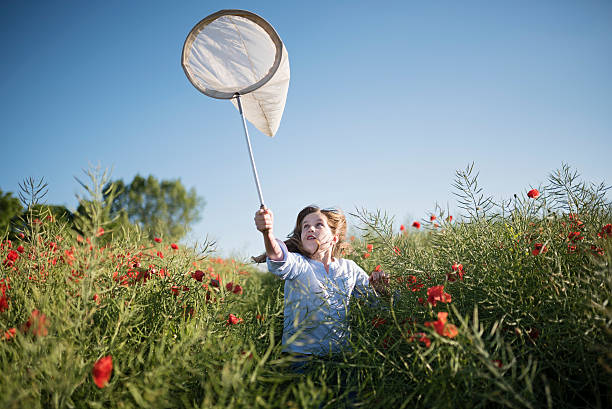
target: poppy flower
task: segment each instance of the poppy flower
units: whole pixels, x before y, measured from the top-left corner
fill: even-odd
[[[164,258],[163,253],[161,251],[157,251],[157,256],[162,259]]]
[[[235,285],[232,291],[235,294],[241,295],[243,292],[243,288],[239,285]]]
[[[368,251],[368,252],[372,252],[373,250],[373,246],[372,244],[368,244],[366,247]]]
[[[110,379],[113,367],[112,359],[111,355],[109,355],[99,359],[94,365],[92,371],[92,375],[94,382],[98,388],[103,388],[107,384]]]
[[[227,321],[227,325],[234,325],[238,324],[243,321],[242,318],[237,317],[233,314],[229,314]]]
[[[429,339],[425,333],[421,332],[414,334],[409,337],[409,342],[411,342],[415,340],[416,339],[420,342],[424,343],[427,348],[429,348],[431,344],[431,340]]]
[[[48,336],[47,319],[45,314],[36,309],[32,311],[32,312],[30,317],[24,326],[24,332],[30,332],[34,335],[39,336]]]
[[[453,218],[452,214],[451,216],[450,214],[447,219],[447,221],[452,222]]]
[[[178,245],[174,243],[173,244],[172,242],[171,247],[173,250],[178,250]]]
[[[405,227],[402,223],[402,225],[400,225],[400,231],[402,231],[402,233],[405,229]]]
[[[200,270],[196,270],[196,271],[191,273],[192,278],[196,280],[197,281],[202,282],[204,274],[205,274],[204,272]]]
[[[533,199],[537,198],[540,194],[540,192],[536,189],[531,189],[527,194],[528,197]]]
[[[220,274],[217,274],[211,273],[211,276],[210,285],[214,287],[220,287],[221,283],[221,279],[219,275]]]
[[[534,245],[534,249],[532,250],[532,254],[535,255],[540,255],[538,254],[543,253],[547,252],[547,247],[545,246],[541,243],[535,243]]]
[[[378,265],[376,266],[374,271],[379,272],[383,269],[382,268],[381,265]]]
[[[102,236],[105,232],[103,228],[101,227],[97,230],[96,237],[98,237]]]
[[[425,322],[425,326],[429,327],[433,327],[438,334],[450,338],[455,338],[458,334],[458,330],[456,326],[447,322],[447,318],[448,314],[447,312],[438,312],[437,317],[438,315],[438,321]]]
[[[363,256],[364,259],[366,259],[370,257],[372,255],[369,253],[364,253]]]
[[[427,301],[435,307],[438,301],[445,303],[451,302],[451,295],[444,292],[444,285],[441,285],[428,288],[427,293],[428,298]]]
[[[25,250],[23,246],[21,245],[19,246],[18,246],[17,250],[19,253],[23,253]]]
[[[0,296],[0,313],[5,311],[8,310],[9,306],[7,300],[8,300],[6,296],[5,295],[1,295],[3,296]]]
[[[416,221],[414,222],[413,222],[412,226],[416,228],[417,229],[419,229],[421,226],[420,222]]]
[[[19,257],[19,253],[17,251],[13,250],[12,250],[7,254],[6,258],[12,262],[16,261]]]
[[[155,237],[154,240],[155,242],[160,243],[162,242],[162,239],[158,237]]]
[[[436,216],[432,214],[430,217],[430,221],[432,221],[436,220]]]
[[[9,340],[15,336],[16,334],[16,328],[12,327],[14,328],[9,328],[4,334],[4,340]]]

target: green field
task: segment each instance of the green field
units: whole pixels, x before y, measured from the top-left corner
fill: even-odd
[[[377,305],[356,302],[351,305],[352,349],[341,356],[315,358],[302,374],[291,370],[291,358],[282,353],[283,282],[245,262],[217,258],[205,244],[192,249],[173,244],[169,237],[153,241],[136,231],[111,231],[93,211],[87,234],[80,235],[49,214],[30,212],[12,238],[4,237],[0,251],[0,332],[0,408],[92,407],[305,408],[471,408],[475,407],[544,408],[612,407],[612,360],[612,212],[603,187],[581,182],[568,168],[552,173],[535,198],[524,192],[508,200],[498,202],[481,194],[470,168],[457,173],[455,184],[461,214],[450,215],[438,207],[420,220],[420,227],[401,227],[382,212],[356,211],[359,232],[351,241],[353,251],[347,255],[369,272],[379,266],[392,277],[388,294],[380,297]],[[106,365],[93,371],[96,362],[106,356]]]

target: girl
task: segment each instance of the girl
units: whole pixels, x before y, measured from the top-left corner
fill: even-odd
[[[286,352],[309,355],[324,355],[338,353],[346,346],[350,335],[347,318],[350,296],[362,297],[385,290],[389,278],[382,272],[374,272],[369,276],[352,260],[342,259],[337,256],[349,245],[344,242],[346,231],[346,217],[338,210],[321,209],[315,206],[308,206],[298,214],[295,228],[286,243],[276,239],[273,232],[273,213],[264,207],[255,213],[255,225],[263,236],[266,253],[255,260],[259,262],[267,261],[268,270],[285,281],[284,294],[284,326],[282,343]]]

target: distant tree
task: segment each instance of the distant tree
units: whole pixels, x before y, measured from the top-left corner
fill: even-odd
[[[22,213],[22,207],[18,198],[12,197],[12,192],[3,193],[0,188],[0,237],[4,235],[8,231],[6,230],[11,230],[11,221],[16,217]]]
[[[116,188],[116,196],[112,202],[110,209],[110,217],[120,221],[125,219],[130,223],[138,225],[150,238],[162,235],[177,240],[185,235],[192,224],[200,219],[200,212],[205,204],[204,199],[197,196],[194,188],[187,190],[179,179],[158,181],[154,176],[150,175],[146,178],[136,175],[130,184],[126,185],[122,179],[112,182]]]

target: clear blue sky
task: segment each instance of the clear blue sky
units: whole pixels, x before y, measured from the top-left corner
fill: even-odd
[[[191,238],[215,237],[222,255],[251,255],[263,249],[252,219],[258,204],[239,115],[230,102],[205,97],[189,83],[180,66],[181,47],[190,29],[206,15],[227,8],[247,9],[261,15],[274,26],[288,49],[292,75],[284,117],[274,140],[251,128],[255,156],[267,205],[276,213],[276,233],[283,238],[291,229],[298,211],[305,205],[339,206],[349,213],[357,208],[380,209],[404,222],[426,217],[437,203],[455,208],[451,185],[455,171],[475,161],[484,191],[500,199],[545,183],[548,174],[565,162],[579,171],[587,181],[612,182],[612,1],[461,1],[334,2],[240,1],[45,1],[2,2],[0,9],[0,132],[2,139],[0,190],[16,192],[24,177],[44,177],[50,186],[47,202],[75,208],[79,186],[74,180],[90,162],[113,170],[113,177],[129,182],[138,173],[165,179],[179,179],[208,202]]]

